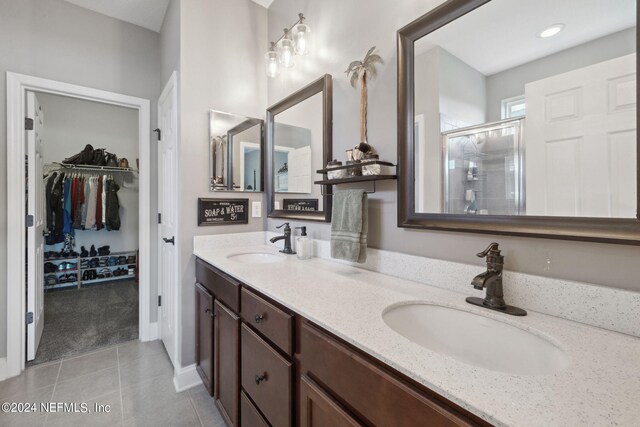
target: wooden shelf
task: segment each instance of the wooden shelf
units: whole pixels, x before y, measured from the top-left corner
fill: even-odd
[[[353,176],[345,178],[332,179],[328,179],[316,181],[315,180],[314,184],[325,185],[330,185],[351,183],[362,182],[366,182],[397,179],[397,175],[367,175],[365,176]]]
[[[374,165],[378,165],[395,167],[396,165],[392,163],[386,161],[374,160],[369,161],[363,161],[359,163],[355,164],[340,166],[329,168],[322,169],[315,171],[320,174],[325,174],[329,172],[343,169],[347,169],[360,168],[363,166]]]
[[[82,287],[89,285],[101,283],[111,281],[117,281],[126,279],[133,280],[135,279],[135,275],[123,275],[119,276],[115,276],[90,280],[83,280],[81,283]]]

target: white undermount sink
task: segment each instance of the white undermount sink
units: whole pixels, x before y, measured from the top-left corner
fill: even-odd
[[[569,365],[569,359],[563,350],[545,338],[505,322],[466,311],[442,306],[423,303],[412,303],[403,305],[392,306],[383,312],[383,320],[391,329],[419,345],[428,349],[454,358],[468,364],[496,371],[521,375],[547,375],[561,371]]]
[[[231,260],[239,262],[255,264],[266,263],[273,263],[282,261],[286,258],[281,255],[269,252],[242,252],[228,255],[227,258]]]

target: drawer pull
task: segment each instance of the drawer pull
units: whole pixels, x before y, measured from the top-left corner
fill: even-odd
[[[210,308],[206,308],[208,309],[205,309],[205,313],[209,313],[209,315],[213,318],[217,317],[216,316],[216,315]]]
[[[256,375],[255,377],[255,381],[257,385],[260,385],[260,383],[267,380],[267,376],[266,372],[261,375]]]
[[[255,322],[259,324],[263,322],[264,320],[264,314],[262,315],[256,314],[254,320],[255,318]]]

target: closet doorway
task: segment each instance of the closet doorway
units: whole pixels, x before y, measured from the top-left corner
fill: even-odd
[[[149,129],[150,109],[148,100],[21,75],[8,73],[7,81],[8,91],[8,244],[22,249],[8,254],[7,377],[19,374],[27,363],[40,363],[133,339],[145,341],[157,338],[156,326],[150,322],[150,223],[144,220],[150,216],[150,134]],[[16,158],[22,159],[19,165],[14,163]],[[92,150],[92,160],[86,155]]]

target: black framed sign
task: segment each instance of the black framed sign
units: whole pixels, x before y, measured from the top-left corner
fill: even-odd
[[[319,207],[318,199],[283,199],[283,210],[294,211],[318,211]]]
[[[198,198],[198,226],[220,225],[239,224],[248,224],[248,214],[249,199],[229,199],[207,198]]]

